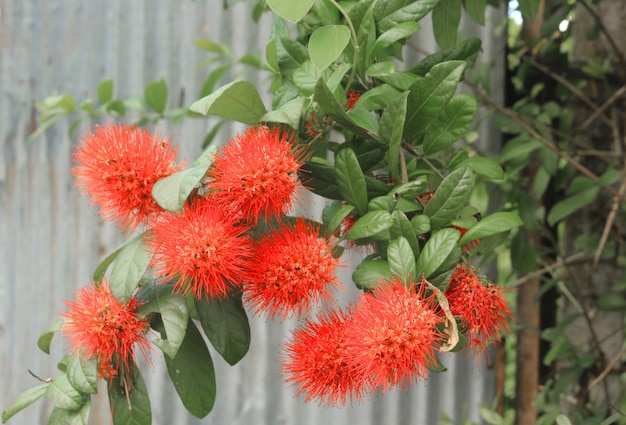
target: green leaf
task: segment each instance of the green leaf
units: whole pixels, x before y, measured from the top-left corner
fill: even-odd
[[[462,61],[449,61],[434,66],[429,74],[425,77],[417,79],[409,89],[407,117],[404,134],[410,142],[415,143],[429,128],[432,123],[436,122],[436,118],[439,116],[455,93],[458,84],[463,75],[463,72],[466,66],[466,62]]]
[[[304,107],[305,97],[299,96],[282,105],[277,109],[264,114],[259,120],[263,122],[273,122],[286,124],[295,129],[298,129],[303,107]]]
[[[384,1],[376,1],[374,7],[374,17],[376,21],[377,27],[383,33],[400,24],[407,22],[417,22],[427,14],[435,7],[439,0],[422,0],[418,1],[412,0],[388,0]]]
[[[88,425],[89,421],[89,417],[91,409],[91,398],[87,398],[83,400],[83,404],[79,410],[75,411],[68,411],[65,419],[69,425]],[[65,425],[63,421],[60,425]]]
[[[522,221],[518,215],[510,212],[498,212],[485,217],[480,221],[479,221],[467,231],[459,241],[459,245],[464,245],[474,240],[500,233],[523,225]]]
[[[66,375],[61,375],[54,378],[50,383],[46,391],[46,397],[55,396],[55,406],[67,410],[76,410],[80,408],[82,404],[82,395],[70,383]]]
[[[626,299],[623,295],[615,293],[602,293],[599,297],[597,303],[599,309],[605,311],[626,311]]]
[[[477,101],[473,96],[466,94],[457,94],[451,98],[444,110],[438,115],[424,136],[424,141],[423,150],[426,155],[431,155],[447,148],[464,136],[470,127],[474,119],[477,109]]]
[[[117,247],[115,251],[108,255],[96,268],[93,274],[93,278],[94,282],[100,283],[102,280],[108,268],[118,256],[125,246],[136,241],[136,240],[144,237],[144,233],[133,236],[133,237],[127,240]]]
[[[192,168],[177,172],[165,178],[158,180],[154,185],[152,191],[152,196],[163,209],[176,213],[181,212],[191,192],[196,188],[203,178],[210,164],[203,164]]]
[[[403,278],[416,277],[416,264],[414,255],[411,247],[407,239],[401,236],[390,242],[387,248],[387,257],[391,274]]]
[[[407,38],[420,29],[420,25],[416,22],[412,21],[408,21],[399,24],[386,31],[377,38],[370,53],[370,58],[372,58],[397,41]]]
[[[147,103],[156,113],[163,114],[166,106],[168,95],[168,88],[166,83],[164,79],[160,79],[149,84],[145,87],[144,94]]]
[[[464,4],[465,10],[472,20],[480,25],[485,25],[485,11],[487,4],[487,0],[464,0]]]
[[[421,214],[411,219],[411,224],[416,235],[421,235],[425,234],[431,230],[430,218],[426,215]]]
[[[384,112],[380,120],[380,132],[381,136],[390,135],[388,140],[389,146],[386,157],[391,176],[397,181],[402,181],[402,177],[400,169],[400,152],[407,109],[408,92],[403,92]]]
[[[288,21],[295,23],[301,20],[309,11],[315,2],[315,0],[300,0],[296,1],[290,0],[267,0],[267,4],[275,14]]]
[[[417,238],[415,231],[411,223],[405,214],[405,213],[398,209],[395,209],[392,214],[394,221],[395,225],[400,229],[401,234],[406,240],[409,244],[414,258],[417,258],[420,252],[419,244]]]
[[[355,206],[357,213],[363,215],[367,210],[368,199],[365,179],[356,155],[351,148],[346,148],[339,151],[335,156],[335,160],[334,171],[338,187],[345,200],[350,204]]]
[[[341,54],[350,40],[350,31],[348,27],[344,25],[328,25],[316,29],[311,35],[308,46],[309,53],[312,63],[320,70],[324,70],[334,62]]]
[[[66,425],[70,411],[56,407],[54,407],[48,419],[47,425]]]
[[[83,393],[90,394],[97,394],[97,377],[98,379],[97,363],[96,359],[92,358],[85,362],[77,355],[72,355],[67,370],[67,377],[71,385],[76,389]]]
[[[532,21],[535,21],[541,0],[518,0],[518,9],[521,13]]]
[[[408,70],[409,72],[422,77],[426,75],[437,64],[449,61],[458,60],[466,61],[471,67],[481,49],[481,40],[477,38],[469,38],[459,42],[455,48],[442,50],[431,55],[420,61]]]
[[[63,327],[63,320],[57,320],[54,324],[47,329],[38,339],[37,344],[40,349],[47,354],[50,354],[50,346],[53,338],[56,332],[60,331]]]
[[[108,102],[112,100],[114,83],[112,79],[108,79],[103,81],[98,85],[97,90],[97,95],[100,103],[103,104]]]
[[[306,60],[301,66],[294,70],[292,79],[295,86],[300,90],[300,94],[306,96],[313,95],[316,85],[324,73],[316,67],[311,60]]]
[[[40,398],[46,393],[49,385],[49,383],[44,383],[46,384],[41,384],[24,391],[18,397],[17,401],[11,406],[6,410],[2,411],[2,423],[4,423],[16,414],[27,407]]]
[[[440,48],[445,49],[454,47],[456,44],[458,29],[460,22],[462,11],[462,5],[461,0],[440,0],[433,10],[432,16],[434,36]]]
[[[325,207],[322,214],[322,219],[324,223],[329,234],[333,234],[340,228],[341,224],[345,218],[353,212],[355,206],[347,204],[344,204],[340,201],[334,201]]]
[[[422,273],[427,279],[439,268],[454,249],[460,236],[460,232],[452,228],[445,228],[434,233],[426,243],[417,260],[416,268],[418,273]]]
[[[142,298],[149,300],[139,308],[144,315],[150,312],[156,312],[160,313],[166,338],[164,339],[155,339],[154,342],[168,357],[174,358],[185,337],[189,315],[186,299],[178,294],[172,292],[172,286],[164,284],[156,284],[154,283],[142,291]]]
[[[113,425],[151,425],[152,421],[151,409],[149,397],[145,382],[138,368],[132,364],[132,370],[134,383],[134,387],[128,395],[123,389],[120,374],[113,378],[111,383],[108,387],[108,395]]]
[[[376,78],[382,78],[390,76],[397,71],[397,66],[395,62],[389,61],[385,61],[381,62],[377,62],[369,66],[365,72],[368,76]],[[365,108],[371,110],[373,109]]]
[[[325,113],[329,115],[340,124],[345,125],[351,128],[358,128],[358,126],[347,113],[343,105],[341,104],[330,90],[323,78],[320,78],[315,87],[314,99],[319,105]]]
[[[376,287],[383,281],[387,281],[391,279],[391,274],[389,264],[386,260],[364,260],[356,267],[352,275],[352,279],[359,288],[364,289],[371,289]]]
[[[189,108],[192,112],[196,112],[205,115],[214,115],[246,124],[251,125],[257,124],[262,116],[267,112],[255,86],[250,82],[238,80],[240,81],[234,81],[222,87],[213,93],[193,103]]]
[[[474,173],[481,176],[491,180],[502,180],[504,177],[504,172],[501,166],[495,161],[489,158],[476,156],[468,159],[462,162],[459,166],[467,166],[472,169]]]
[[[194,41],[194,46],[198,48],[212,53],[216,53],[226,57],[230,57],[231,55],[230,49],[227,44],[219,43],[209,39],[203,38],[205,39],[198,39]]]
[[[109,281],[111,292],[115,298],[125,301],[129,300],[140,282],[150,263],[152,258],[152,254],[150,254],[143,237],[134,238],[134,239],[125,246],[119,254],[112,269]]]
[[[300,178],[304,181],[307,181],[307,187],[311,189],[315,193],[326,198],[339,200],[343,199],[338,187],[335,176],[333,167],[329,165],[316,162],[314,156],[313,160],[305,162],[299,174]]]
[[[571,214],[595,201],[600,189],[597,187],[593,187],[583,190],[568,198],[555,204],[550,210],[547,217],[548,223],[552,226]]]
[[[381,210],[372,211],[359,218],[345,235],[345,239],[352,240],[360,239],[370,237],[390,228],[393,226],[393,220],[392,216],[389,212]]]
[[[436,190],[434,195],[424,209],[424,213],[430,217],[431,227],[435,229],[449,225],[463,208],[469,197],[473,188],[474,179],[472,171],[469,167],[463,167],[457,169],[448,175],[442,182]]]
[[[165,356],[166,365],[169,375],[180,398],[187,410],[196,417],[201,418],[209,414],[214,405],[216,394],[216,382],[214,368],[210,353],[200,333],[192,321],[190,320],[187,326],[187,332],[184,340],[174,359]]]
[[[245,355],[248,351],[249,347],[251,334],[248,319],[242,303],[240,295],[232,295],[227,298],[208,301],[204,299],[196,301],[195,305],[200,319],[200,323],[206,335],[215,348],[230,365],[238,363]]]

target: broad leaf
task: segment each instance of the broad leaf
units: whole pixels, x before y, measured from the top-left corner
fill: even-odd
[[[417,258],[420,252],[417,236],[413,227],[411,223],[405,214],[405,213],[398,209],[395,209],[392,214],[394,221],[395,226],[397,226],[402,235],[408,243],[412,251],[413,257]]]
[[[85,362],[77,355],[72,355],[67,370],[67,378],[72,386],[81,392],[88,394],[93,394],[97,393],[97,377],[98,379],[97,363],[96,359],[92,358]]]
[[[17,401],[11,406],[6,410],[2,411],[2,423],[4,423],[16,414],[27,407],[40,398],[46,393],[48,388],[50,384],[46,382],[45,384],[41,384],[31,388],[21,393],[18,397]]]
[[[403,131],[407,112],[407,106],[408,92],[404,92],[385,111],[382,116],[380,122],[380,134],[385,138],[389,134],[387,141],[389,145],[387,156],[388,167],[392,177],[397,181],[402,181],[402,174],[400,170],[400,157],[399,157],[403,135]]]
[[[335,160],[334,171],[338,187],[345,200],[350,204],[355,206],[357,213],[364,214],[367,210],[368,199],[367,190],[365,179],[358,160],[353,150],[348,147],[339,151],[335,156]]]
[[[99,102],[102,104],[106,103],[112,100],[114,83],[112,79],[108,79],[103,81],[98,85],[97,92]]]
[[[364,260],[356,267],[352,275],[352,279],[359,288],[364,289],[371,289],[381,284],[382,281],[390,281],[391,275],[389,264],[386,260]]]
[[[112,269],[109,281],[111,292],[115,298],[125,301],[129,300],[138,286],[152,259],[152,254],[150,254],[143,237],[140,237],[133,240],[124,247],[117,257]]]
[[[113,425],[151,425],[152,421],[151,407],[147,388],[144,380],[138,368],[133,364],[132,369],[134,385],[130,394],[122,390],[121,378],[119,374],[113,378],[111,383],[108,387],[108,395]]]
[[[583,190],[568,198],[555,204],[550,210],[547,217],[548,223],[552,226],[561,220],[580,209],[594,202],[599,192],[599,187],[592,187],[587,189]]]
[[[367,134],[367,132],[360,128],[356,122],[349,116],[344,107],[330,90],[323,78],[320,78],[315,87],[314,99],[319,105],[322,110],[341,125],[344,125],[355,130],[360,130],[363,134]]]
[[[267,0],[267,4],[275,14],[286,20],[294,23],[300,21],[309,11],[315,2],[315,0],[300,0],[296,1],[290,0]]]
[[[375,235],[392,227],[393,225],[393,220],[392,216],[388,211],[372,211],[359,218],[345,235],[345,239],[352,240],[360,239],[370,237]]]
[[[466,64],[464,61],[449,61],[434,66],[429,74],[423,78],[418,78],[416,82],[410,87],[410,93],[408,99],[407,117],[405,125],[405,135],[410,142],[414,143],[428,130],[430,125],[435,122],[450,100],[454,96],[458,83],[462,77]]]
[[[408,70],[411,73],[423,77],[437,64],[449,61],[458,60],[466,61],[469,67],[473,66],[476,58],[481,49],[481,40],[477,38],[471,38],[460,41],[455,48],[447,49],[432,54],[420,61]]]
[[[350,39],[350,31],[348,27],[344,25],[327,25],[317,29],[311,34],[308,46],[309,54],[314,65],[320,70],[324,70],[334,62],[341,54],[347,45]]]
[[[205,115],[214,115],[246,124],[251,125],[257,124],[262,116],[267,112],[255,86],[250,82],[238,80],[240,81],[234,81],[222,87],[213,93],[193,103],[189,108],[192,112],[196,112]]]
[[[415,277],[416,275],[416,264],[414,255],[411,247],[407,239],[401,236],[390,242],[387,248],[387,258],[391,274],[402,278]]]
[[[454,249],[460,236],[460,232],[452,228],[445,228],[434,233],[426,243],[419,256],[416,263],[417,273],[423,274],[425,278],[428,278],[439,268]]]
[[[427,14],[435,7],[439,0],[422,0],[418,1],[412,0],[388,0],[384,1],[376,1],[374,8],[374,15],[379,31],[383,32],[387,31],[396,26],[405,22],[417,22]]]
[[[315,193],[326,198],[339,200],[343,199],[336,181],[333,166],[316,162],[314,157],[311,161],[307,161],[303,166],[299,174],[300,179],[307,182],[306,185]]]
[[[113,262],[127,245],[133,243],[138,239],[142,239],[145,235],[144,233],[140,233],[125,241],[121,244],[98,265],[94,271],[93,276],[94,282],[100,283],[102,280],[108,268]]]
[[[475,240],[500,233],[523,225],[522,221],[518,215],[510,212],[497,212],[484,218],[469,229],[467,231],[460,240],[459,244],[463,245]]]
[[[420,236],[421,235],[425,234],[431,230],[431,226],[430,219],[427,215],[422,215],[415,216],[415,217],[411,219],[411,225],[416,235]]]
[[[286,124],[295,129],[298,129],[301,115],[305,100],[305,97],[297,97],[282,105],[277,109],[267,113],[260,118],[260,121],[265,122],[270,122]]]
[[[41,335],[38,339],[37,344],[40,349],[47,354],[50,354],[50,346],[53,338],[56,332],[60,331],[63,327],[63,320],[58,320]]]
[[[189,321],[184,341],[174,358],[165,357],[166,364],[169,375],[180,398],[186,408],[190,413],[199,418],[205,417],[213,408],[216,395],[216,382],[214,368],[210,353],[200,333],[192,321]]]
[[[426,155],[431,155],[442,150],[446,149],[465,135],[473,122],[477,109],[477,102],[474,97],[466,94],[457,94],[451,98],[444,110],[437,117],[424,136],[424,141],[423,150]]]
[[[469,167],[463,167],[457,169],[448,175],[437,188],[433,197],[424,208],[424,213],[430,217],[431,227],[435,229],[449,225],[463,208],[469,197],[473,188],[474,179],[472,171]]]
[[[416,22],[410,21],[401,23],[389,29],[379,36],[374,44],[369,56],[372,58],[397,41],[407,38],[420,29],[420,25]]]
[[[76,410],[80,408],[82,404],[82,396],[77,389],[71,385],[66,375],[61,375],[54,378],[50,383],[46,391],[46,397],[54,396],[55,400],[55,406],[67,410]]]
[[[182,211],[186,201],[192,191],[196,188],[203,178],[210,164],[206,163],[201,165],[175,173],[165,178],[158,180],[154,185],[152,191],[152,196],[163,209],[176,213]]]
[[[155,339],[154,343],[169,357],[173,358],[176,354],[185,337],[189,315],[186,300],[181,295],[173,293],[171,285],[161,284],[153,284],[143,290],[141,294],[143,298],[149,300],[139,308],[143,315],[152,312],[156,312],[160,313],[164,328],[166,339]]]
[[[487,4],[487,0],[464,0],[464,4],[465,10],[472,20],[481,25],[485,25],[485,11]]]
[[[67,415],[65,419],[69,425],[88,425],[89,421],[89,417],[91,409],[91,398],[85,398],[82,407],[76,411],[66,411]],[[65,425],[65,423],[61,423],[60,425]]]
[[[244,308],[242,304],[240,295],[232,295],[227,298],[208,301],[204,299],[195,302],[197,312],[204,332],[215,348],[229,364],[233,365],[239,362],[245,355],[248,351],[250,342],[251,334],[248,319]]]
[[[434,37],[441,49],[453,48],[456,44],[458,29],[460,23],[462,11],[462,4],[461,0],[440,0],[433,10],[432,16]]]
[[[161,79],[148,84],[145,88],[144,93],[147,104],[155,111],[160,114],[163,114],[166,106],[168,94],[168,88],[165,80]]]
[[[351,214],[354,209],[353,205],[344,204],[340,201],[335,201],[325,207],[322,214],[322,219],[326,227],[329,234],[334,234],[340,227],[343,221],[347,216]]]
[[[473,170],[475,174],[476,174],[491,180],[502,180],[504,177],[504,172],[501,166],[495,161],[491,159],[484,157],[477,156],[468,159],[462,162],[459,166],[467,166]]]

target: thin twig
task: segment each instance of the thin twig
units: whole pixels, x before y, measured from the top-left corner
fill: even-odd
[[[402,146],[415,156],[424,161],[432,170],[434,172],[441,178],[444,179],[445,177],[429,160],[410,144],[406,142],[402,142]]]
[[[605,368],[587,387],[587,391],[590,391],[606,377],[611,371],[617,362],[619,362],[622,356],[626,352],[626,348],[622,348],[622,349],[609,363]]]
[[[51,378],[43,378],[34,373],[32,370],[28,369],[27,369],[30,374],[35,378],[40,381],[45,383],[49,383],[53,381],[53,379]]]
[[[619,89],[601,106],[592,113],[582,124],[579,129],[582,130],[586,129],[590,124],[612,104],[621,96],[626,92],[626,84]]]
[[[550,272],[548,273],[554,274],[558,268],[559,268],[576,263],[582,263],[587,262],[592,260],[583,253],[579,252],[568,257],[560,261],[546,266],[540,269],[534,271],[522,277],[511,283],[506,285],[507,288],[513,288],[517,287],[538,276]]]

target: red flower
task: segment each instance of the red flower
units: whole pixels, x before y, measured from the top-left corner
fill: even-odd
[[[82,145],[78,146],[74,158],[78,165],[71,170],[77,179],[77,185],[82,192],[90,195],[92,204],[100,205],[100,214],[108,221],[117,221],[119,226],[125,229],[135,230],[142,223],[146,224],[163,211],[152,197],[152,189],[155,182],[174,173],[177,168],[175,164],[177,149],[171,146],[168,141],[161,140],[157,135],[152,135],[146,130],[121,124],[104,127],[95,126],[95,130],[82,138]]]
[[[278,216],[289,209],[293,201],[298,183],[297,172],[303,164],[289,137],[278,128],[257,127],[248,129],[243,135],[239,135],[223,148],[221,154],[216,157],[209,173],[212,188],[216,189],[215,196],[220,202],[236,204],[250,222],[255,223],[264,214],[266,218]]]
[[[298,217],[294,226],[284,225],[258,240],[256,247],[248,283],[245,288],[244,296],[259,310],[265,311],[272,318],[278,315],[284,318],[294,315],[299,316],[310,309],[311,304],[320,301],[327,302],[334,300],[330,289],[340,284],[334,273],[338,260],[332,257],[333,246],[328,240],[318,236],[318,229]]]
[[[349,110],[353,109],[355,104],[359,99],[361,97],[361,93],[356,92],[352,91],[348,91],[347,94],[347,109]]]
[[[73,354],[77,354],[85,361],[95,358],[99,363],[100,377],[107,377],[111,379],[118,374],[119,369],[128,371],[135,362],[134,347],[136,343],[146,356],[150,348],[149,343],[145,335],[148,328],[148,321],[140,318],[136,310],[140,304],[134,297],[124,304],[112,296],[107,280],[103,279],[102,283],[96,285],[93,281],[91,286],[84,287],[77,292],[75,301],[64,301],[69,310],[61,315],[65,320],[62,332],[69,343]]]
[[[479,240],[474,240],[462,246],[462,248],[464,252],[469,250],[473,248],[474,247],[479,245]],[[451,225],[450,227],[455,229],[459,231],[460,235],[459,239],[461,238],[467,233],[468,229],[466,228],[462,228],[455,225]]]
[[[155,269],[164,277],[177,280],[175,288],[184,293],[190,292],[199,299],[206,295],[209,299],[226,297],[232,287],[240,286],[245,278],[248,268],[251,251],[251,243],[248,237],[243,234],[248,228],[236,224],[237,218],[225,214],[222,208],[211,198],[205,198],[191,205],[187,205],[180,214],[164,213],[153,225],[153,235],[150,241],[155,253]]]
[[[426,378],[428,368],[437,364],[435,351],[437,344],[444,336],[437,326],[443,321],[435,312],[436,302],[434,296],[426,296],[422,285],[418,289],[414,283],[407,287],[401,279],[396,278],[388,283],[382,283],[380,287],[372,292],[361,295],[348,323],[345,327],[347,354],[353,364],[357,365],[360,374],[371,378],[374,386],[385,389],[413,383],[416,377]]]
[[[288,376],[286,381],[293,383],[297,387],[296,396],[305,393],[305,401],[316,399],[322,404],[341,406],[346,404],[347,399],[360,400],[364,391],[368,390],[368,382],[358,375],[355,368],[347,359],[346,352],[344,329],[344,323],[347,319],[341,311],[334,311],[324,315],[318,316],[318,323],[308,319],[304,324],[293,333],[293,339],[285,345],[286,356],[283,363],[282,369]]]
[[[468,344],[475,347],[478,351],[482,351],[490,342],[499,340],[499,333],[510,331],[508,322],[511,317],[510,306],[503,294],[503,288],[493,285],[484,285],[471,269],[458,266],[455,273],[452,277],[445,294],[448,299],[451,313],[461,318],[461,324],[466,327],[469,334]]]

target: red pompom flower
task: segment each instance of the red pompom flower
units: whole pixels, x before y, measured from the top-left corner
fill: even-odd
[[[461,323],[469,333],[469,339],[468,344],[475,347],[478,351],[482,351],[490,342],[499,340],[500,333],[509,331],[509,326],[508,322],[511,317],[510,305],[503,295],[503,288],[493,285],[484,285],[470,268],[458,266],[455,273],[452,277],[445,294],[448,299],[451,313],[461,318]]]
[[[191,292],[195,298],[199,299],[205,296],[209,299],[226,297],[233,287],[239,287],[245,278],[249,267],[249,259],[251,252],[251,241],[245,233],[248,228],[236,224],[237,219],[228,214],[211,198],[205,198],[185,207],[180,214],[165,213],[152,225],[153,233],[149,243],[153,248],[155,268],[160,275],[170,279],[176,279],[175,288],[183,293]]]
[[[385,390],[399,385],[401,388],[408,384],[412,384],[417,377],[426,378],[428,368],[437,365],[436,352],[437,345],[445,337],[437,326],[444,320],[435,313],[436,301],[434,295],[425,296],[424,286],[416,287],[415,283],[407,287],[402,279],[395,278],[390,282],[384,282],[372,292],[361,295],[351,314],[351,319],[345,327],[347,355],[358,368],[362,376],[370,377],[375,387]]]
[[[136,309],[141,305],[134,297],[127,302],[121,302],[112,295],[107,281],[104,278],[101,284],[94,283],[81,289],[77,292],[75,301],[64,301],[69,310],[61,315],[65,320],[62,331],[70,346],[73,354],[77,354],[85,361],[95,358],[99,363],[100,377],[108,377],[112,379],[121,370],[123,376],[134,376],[129,372],[136,361],[134,351],[135,343],[147,357],[150,346],[145,334],[148,329],[148,321],[141,318]]]
[[[360,400],[364,392],[369,390],[368,381],[357,375],[356,368],[349,361],[346,355],[344,324],[347,319],[341,311],[337,310],[320,316],[316,322],[309,319],[293,333],[292,340],[285,344],[286,355],[282,368],[287,376],[287,381],[297,386],[296,395],[305,394],[305,401],[316,399],[322,404],[341,406],[346,404],[347,399]]]
[[[155,182],[174,173],[177,169],[175,162],[178,149],[156,135],[152,135],[146,130],[121,124],[104,127],[96,126],[94,131],[83,137],[74,156],[77,165],[71,169],[77,180],[77,185],[83,193],[90,195],[92,205],[99,205],[101,215],[108,221],[115,221],[124,229],[134,230],[141,224],[147,224],[163,211],[153,198],[151,193]]]
[[[250,222],[255,223],[261,217],[275,217],[285,212],[291,207],[298,184],[297,172],[303,164],[301,156],[293,145],[290,137],[278,128],[254,127],[239,135],[222,148],[221,154],[216,157],[209,173],[211,187],[216,190],[214,195],[220,202],[234,204]]]
[[[308,224],[304,219],[298,218],[294,226],[285,224],[259,239],[256,244],[249,278],[243,295],[259,311],[265,312],[272,318],[278,315],[284,318],[294,315],[299,316],[310,309],[311,305],[320,301],[327,303],[334,300],[331,289],[340,285],[334,271],[338,262],[332,255],[333,246],[329,240],[318,236],[318,229],[313,225]]]

